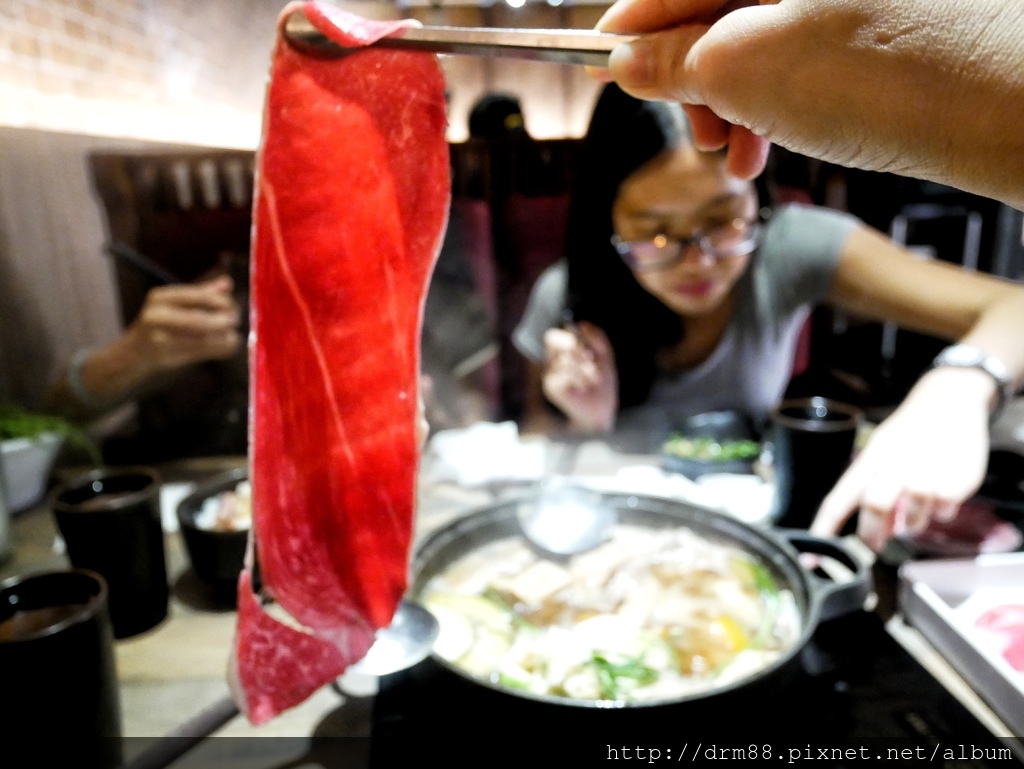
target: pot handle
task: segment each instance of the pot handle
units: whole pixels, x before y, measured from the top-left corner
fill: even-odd
[[[811,574],[812,584],[812,601],[817,604],[820,621],[825,621],[862,610],[866,600],[873,590],[873,583],[869,567],[849,551],[838,538],[819,538],[801,529],[779,529],[776,533],[802,553],[811,553],[831,557],[850,569],[854,575],[850,580],[840,583]]]

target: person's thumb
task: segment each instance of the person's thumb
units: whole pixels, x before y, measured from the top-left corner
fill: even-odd
[[[706,104],[705,97],[700,89],[697,75],[692,66],[691,51],[701,40],[708,29],[708,25],[688,25],[674,29],[640,36],[631,42],[618,46],[609,57],[608,69],[611,76],[624,91],[639,99],[668,99],[689,104]]]

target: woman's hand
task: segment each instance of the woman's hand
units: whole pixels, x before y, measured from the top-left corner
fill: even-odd
[[[697,143],[708,150],[729,144],[729,170],[748,179],[764,168],[768,140],[805,155],[840,164],[926,178],[964,188],[1019,206],[1024,200],[1024,166],[1006,167],[1005,157],[1020,156],[1024,143],[1018,128],[1024,120],[1024,3],[1012,0],[761,0],[618,0],[597,25],[608,32],[651,33],[611,54],[608,74],[626,90],[637,97],[674,99],[687,105]]]
[[[837,534],[851,514],[859,509],[858,534],[873,550],[880,551],[891,536],[921,532],[933,517],[946,522],[955,516],[962,502],[972,495],[983,482],[989,447],[989,404],[994,392],[994,381],[984,372],[971,369],[939,368],[925,374],[897,410],[875,430],[868,443],[823,502],[810,532],[826,536]]]
[[[546,360],[542,377],[542,385],[545,396],[567,416],[570,428],[587,432],[606,432],[613,428],[618,405],[618,382],[612,348],[604,332],[598,327],[584,321],[577,324],[578,333],[561,329],[549,329],[545,334]]]
[[[239,332],[240,310],[232,295],[232,282],[229,276],[221,276],[205,282],[157,287],[150,291],[138,316],[125,333],[125,346],[133,355],[139,368],[150,374],[173,370],[199,361],[228,358],[236,352],[242,340]]]

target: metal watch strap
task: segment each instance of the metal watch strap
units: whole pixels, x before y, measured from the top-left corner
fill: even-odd
[[[983,371],[991,377],[996,385],[996,400],[991,410],[990,421],[994,421],[1002,412],[1013,393],[1012,381],[1006,368],[1001,361],[975,346],[964,344],[956,344],[942,350],[933,361],[932,368],[947,367],[972,368]]]

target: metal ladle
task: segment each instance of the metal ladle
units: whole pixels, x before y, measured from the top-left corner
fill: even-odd
[[[600,494],[571,482],[567,477],[574,465],[580,446],[579,441],[563,446],[562,460],[556,472],[549,473],[543,480],[535,497],[520,504],[517,516],[522,533],[531,544],[547,556],[562,559],[588,551],[608,540],[611,529],[617,521],[617,513],[603,499]]]
[[[375,642],[363,658],[349,667],[348,671],[364,675],[381,676],[400,671],[413,666],[428,656],[438,635],[439,629],[438,622],[430,612],[419,604],[403,599],[394,616],[390,626],[377,631]]]

